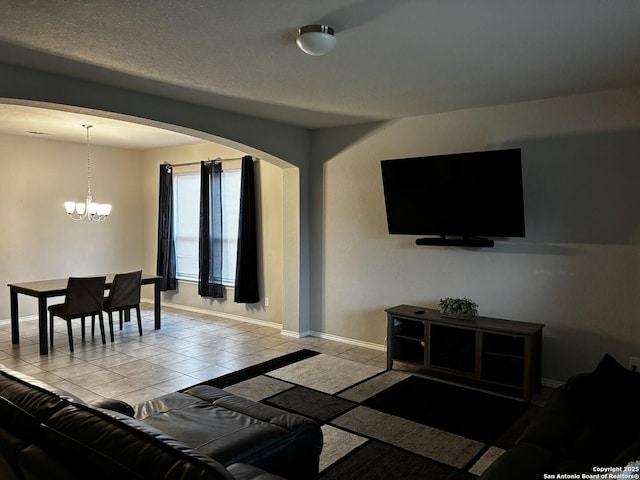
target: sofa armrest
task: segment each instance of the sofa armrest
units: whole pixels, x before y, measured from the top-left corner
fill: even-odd
[[[227,467],[227,468],[236,480],[285,480],[282,477],[268,473],[261,469],[245,463],[236,463]]]
[[[134,417],[134,410],[132,406],[125,402],[117,399],[105,398],[106,399],[97,400],[90,402],[91,407],[100,408],[117,412],[125,415],[129,417]]]

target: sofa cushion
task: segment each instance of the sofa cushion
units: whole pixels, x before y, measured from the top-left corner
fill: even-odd
[[[26,375],[7,369],[0,364],[0,397],[8,399],[11,403],[34,417],[38,419],[45,419],[58,410],[62,408],[69,403],[85,404],[81,399],[63,390],[57,389]]]
[[[233,480],[232,476],[222,465],[190,448],[186,445],[134,419],[115,412],[93,408],[74,396],[26,376],[0,366],[0,422],[2,429],[0,440],[0,464],[4,463],[10,466],[12,472],[21,472],[18,478],[31,471],[34,475],[43,468],[51,470],[50,478],[84,479],[82,478],[127,480],[152,478],[163,479]]]
[[[140,479],[141,477],[123,468],[84,444],[45,425],[51,417],[39,419],[34,415],[13,403],[10,398],[0,397],[0,423],[4,426],[0,441],[0,454],[12,472],[20,472],[19,478],[37,478],[56,477],[74,480],[80,480],[86,476],[87,472],[96,469],[92,479],[107,480],[112,474],[122,479]],[[24,395],[24,385],[20,383],[20,388],[3,390],[5,395],[17,392],[16,401],[30,407],[37,403],[44,405],[45,411],[51,412],[55,415],[71,405],[65,399],[59,402],[59,408],[50,409],[54,402],[41,402],[44,397],[40,387],[34,390],[35,402],[28,402],[28,396]],[[49,476],[41,477],[41,472],[51,472]]]
[[[72,469],[63,463],[54,458],[37,445],[31,444],[19,452],[16,460],[20,470],[27,479],[38,479],[59,478],[67,480],[83,480],[89,471],[96,472],[91,478],[105,480],[109,477],[104,470],[97,470],[101,465],[89,466],[82,466],[80,462],[75,463]],[[124,476],[126,477],[118,477],[128,479],[132,477]],[[2,471],[3,475],[6,473]]]
[[[135,417],[154,427],[167,433],[226,466],[236,463],[247,463],[261,468],[271,473],[292,479],[309,479],[317,477],[319,456],[322,446],[322,434],[318,425],[309,419],[239,397],[210,386],[198,386],[181,393],[169,394],[135,406]]]
[[[108,401],[102,403],[107,409],[93,407],[74,396],[0,365],[0,476],[9,480],[49,478],[112,480],[237,480],[231,472],[212,457],[199,452],[168,434],[127,415],[133,411],[122,401]],[[316,454],[299,469],[300,476],[292,475],[288,478],[312,479],[317,477],[319,451],[309,448],[304,438],[296,438],[297,445],[293,447],[278,439],[296,437],[291,432],[283,433],[284,429],[265,422],[260,428],[270,429],[271,436],[248,435],[237,447],[259,452],[277,465],[279,460],[295,470],[308,449]],[[281,480],[281,477],[268,474],[254,465],[229,465],[241,480]],[[219,431],[217,425],[208,424],[207,410],[212,403],[186,395],[202,405],[201,417],[186,417],[201,426]],[[238,412],[217,408],[222,424],[226,415],[235,418],[243,426],[261,423]],[[315,423],[292,414],[290,419],[284,418],[278,423],[292,425],[310,423],[320,430]],[[286,413],[273,409],[272,417],[288,417]],[[281,451],[293,456],[289,462],[286,456],[278,456]],[[264,414],[264,408],[257,405],[256,409]],[[270,437],[276,432],[277,440]],[[287,444],[287,449],[280,448]]]
[[[18,458],[21,451],[29,446],[29,442],[25,441],[4,428],[0,426],[0,471],[7,480],[18,480],[19,478],[14,472],[19,470]]]
[[[242,463],[236,463],[228,467],[228,469],[233,476],[235,480],[285,480],[281,477],[273,475],[251,465]]]
[[[567,452],[582,429],[588,410],[582,397],[565,388],[561,387],[553,392],[543,409],[520,437],[519,441],[542,445],[559,455]],[[574,397],[581,401],[574,401]]]
[[[316,433],[318,428],[316,423],[302,416],[293,414],[238,396],[229,393],[211,386],[201,385],[186,390],[186,394],[199,398],[214,405],[219,406],[241,413],[282,428],[296,435],[302,435],[308,433]],[[322,448],[322,438],[320,435],[316,448],[318,454]]]
[[[626,369],[610,355],[606,354],[594,370],[588,376],[586,387],[582,393],[589,402],[589,405],[606,418],[613,418],[630,421],[637,423],[640,418],[640,412],[637,406],[640,402],[640,373]]]
[[[117,463],[117,467],[131,475],[138,475],[142,478],[170,479],[175,478],[225,479],[229,480],[233,478],[224,467],[210,458],[200,454],[181,442],[164,433],[137,420],[116,412],[95,409],[86,405],[69,405],[48,419],[47,424],[56,434],[67,436],[70,441],[84,445],[86,458],[91,458],[90,463],[96,464],[102,460],[112,463]],[[77,450],[78,445],[70,446],[69,450]],[[111,478],[122,478],[115,475]]]
[[[592,466],[623,466],[640,455],[640,417],[637,406],[640,402],[640,374],[627,370],[607,353],[591,373],[576,375],[552,393],[545,406],[520,438],[517,444],[495,461],[481,476],[482,480],[497,480],[505,478],[532,479],[542,478],[544,473],[593,473]]]

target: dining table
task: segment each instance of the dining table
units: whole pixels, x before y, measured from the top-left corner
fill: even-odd
[[[51,297],[65,296],[68,278],[59,278],[57,279],[41,280],[8,284],[10,291],[11,331],[12,344],[19,344],[19,305],[18,298],[19,294],[30,296],[38,299],[39,350],[41,355],[48,355],[47,301]],[[161,328],[160,291],[162,277],[143,273],[141,281],[142,285],[154,285],[154,328],[157,330]],[[106,277],[105,290],[110,289],[115,273],[95,275]]]

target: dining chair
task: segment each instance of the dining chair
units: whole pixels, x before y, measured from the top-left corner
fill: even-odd
[[[104,298],[104,309],[108,314],[110,333],[112,342],[114,337],[113,330],[113,312],[119,312],[120,331],[123,329],[123,313],[129,314],[131,309],[135,309],[137,314],[138,328],[140,337],[142,334],[142,326],[140,309],[141,289],[142,270],[132,271],[134,272],[120,273],[115,275],[110,288],[108,297]]]
[[[49,316],[50,343],[53,348],[54,334],[54,317],[59,317],[66,321],[68,334],[70,351],[74,352],[74,347],[71,323],[72,319],[81,318],[82,324],[82,338],[84,338],[85,317],[91,316],[93,321],[96,315],[99,317],[102,341],[103,345],[106,343],[104,329],[103,313],[104,295],[106,277],[101,276],[99,277],[71,277],[68,279],[65,299],[64,303],[48,306]]]

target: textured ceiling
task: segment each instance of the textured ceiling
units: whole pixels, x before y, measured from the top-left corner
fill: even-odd
[[[0,5],[0,61],[47,70],[309,128],[328,127],[601,90],[640,85],[640,0],[189,0],[182,1],[120,0],[71,2],[67,0],[1,0]],[[336,30],[337,46],[322,58],[305,55],[295,45],[296,28],[310,23],[326,23]]]

